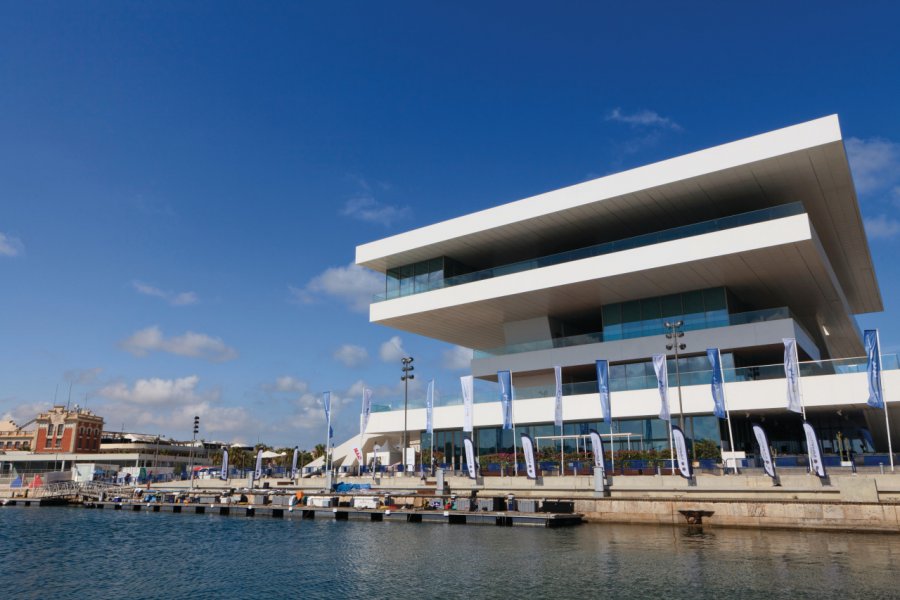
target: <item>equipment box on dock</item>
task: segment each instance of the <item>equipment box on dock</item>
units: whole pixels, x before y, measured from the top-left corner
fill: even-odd
[[[337,507],[338,503],[337,498],[331,497],[311,496],[308,500],[308,505],[315,507]]]

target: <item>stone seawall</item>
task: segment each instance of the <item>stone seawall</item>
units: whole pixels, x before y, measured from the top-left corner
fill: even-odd
[[[728,527],[839,530],[900,533],[900,504],[892,503],[801,501],[706,500],[702,501],[631,498],[607,498],[603,499],[575,499],[575,511],[583,514],[586,520],[599,523],[630,523],[683,525],[688,522],[682,511],[705,511],[713,514],[702,519],[703,526],[724,526]]]

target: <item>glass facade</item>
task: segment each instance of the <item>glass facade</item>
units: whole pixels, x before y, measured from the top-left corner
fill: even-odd
[[[728,324],[729,303],[726,289],[720,287],[606,305],[601,308],[604,341],[625,339],[665,333],[664,322],[674,320],[683,320],[687,329],[700,329]]]
[[[392,269],[386,270],[386,279],[385,298],[393,298],[420,293],[443,287],[444,279],[463,273],[463,267],[457,262],[445,257],[436,258]]]
[[[538,450],[552,446],[558,448],[559,429],[551,423],[539,424],[517,425],[515,432],[497,427],[476,428],[474,435],[475,449],[479,456],[510,454],[521,451],[521,434],[528,434],[534,439]],[[668,422],[656,418],[616,419],[613,424],[616,451],[633,450],[665,450],[669,449]],[[464,433],[460,430],[435,431],[435,453],[438,463],[459,466],[464,455],[463,442]],[[720,424],[714,415],[685,416],[685,425],[689,438],[699,440],[704,439],[712,441],[716,446],[720,446]],[[593,428],[605,436],[609,431],[609,425],[601,421],[565,422],[563,430],[565,436],[584,436]],[[565,439],[565,452],[585,451],[587,440],[582,437],[578,439],[574,438]],[[428,433],[421,432],[422,448],[426,450],[431,447]],[[673,423],[677,423],[677,416],[673,415]]]

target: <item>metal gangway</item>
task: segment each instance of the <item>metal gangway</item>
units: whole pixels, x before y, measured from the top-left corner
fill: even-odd
[[[83,482],[66,481],[49,484],[35,488],[33,497],[39,499],[63,499],[67,498],[74,499],[78,498],[99,500],[116,496],[130,496],[134,491],[133,487],[119,485],[97,481]]]

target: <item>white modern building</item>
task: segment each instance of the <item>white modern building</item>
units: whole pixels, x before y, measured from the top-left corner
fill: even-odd
[[[681,321],[684,333],[678,365],[687,435],[727,446],[726,426],[713,416],[707,347],[721,348],[736,449],[754,452],[749,421],[763,421],[778,454],[804,453],[799,415],[787,412],[782,338],[797,339],[804,401],[827,454],[842,443],[858,454],[884,453],[887,448],[884,412],[869,409],[862,336],[854,315],[884,310],[837,117],[830,116],[476,212],[358,246],[356,264],[384,274],[386,288],[370,305],[371,322],[474,349],[470,373],[476,378],[475,441],[480,455],[512,450],[513,436],[501,428],[497,370],[511,370],[515,389],[514,416],[517,429],[538,438],[554,435],[554,364],[563,367],[565,433],[575,435],[601,419],[594,361],[608,358],[617,446],[668,447],[667,424],[658,419],[659,399],[650,356],[666,352],[665,323]],[[433,440],[440,461],[458,464],[462,449],[462,410],[458,381],[439,381]],[[404,427],[403,399],[372,415],[363,449],[367,453],[375,443],[400,440]],[[433,442],[425,436],[424,388],[419,388],[406,415],[411,445],[427,449]],[[900,372],[895,355],[884,355],[885,391],[893,424],[900,424]],[[679,418],[675,355],[668,351],[673,419]],[[354,438],[336,451],[339,458],[360,441]],[[416,364],[419,379],[428,379],[428,365]]]

